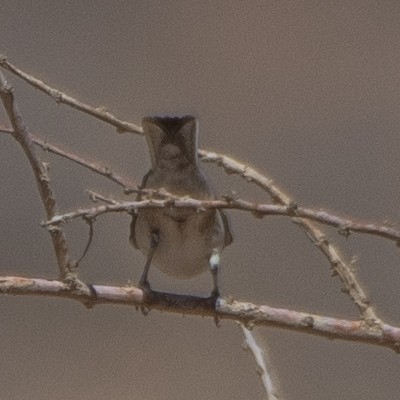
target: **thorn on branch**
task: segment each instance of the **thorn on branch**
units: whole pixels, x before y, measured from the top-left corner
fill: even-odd
[[[105,166],[105,175],[109,177],[112,175],[112,170],[107,166]]]
[[[166,200],[165,198],[165,207],[174,207],[175,203],[175,199],[171,198],[167,198]]]
[[[171,197],[171,194],[163,187],[160,188],[153,191],[155,195],[161,197],[159,198]]]
[[[222,165],[225,169],[225,171],[228,175],[232,175],[237,173],[237,171],[233,168],[228,165],[224,164],[222,160],[217,164],[220,166]]]
[[[106,113],[108,113],[108,109],[104,106],[97,106],[99,107],[95,107],[95,110],[99,112]]]
[[[50,181],[50,180],[46,171],[40,175],[40,179],[42,182],[46,182],[49,183]]]
[[[9,84],[8,83],[7,81],[4,85],[3,83],[2,89],[2,93],[3,92],[7,95],[12,93],[14,92],[14,88]]]
[[[400,354],[400,342],[396,342],[393,344],[393,348],[397,354]]]
[[[244,351],[249,351],[249,349],[250,351],[249,346],[246,340],[245,339],[242,343],[242,346],[241,346]]]
[[[111,198],[108,198],[100,194],[90,190],[86,190],[86,191],[89,195],[89,198],[92,202],[97,203],[99,199],[100,200],[106,203],[111,204],[116,204],[117,202]],[[94,216],[90,217],[93,218],[93,217]]]
[[[62,102],[62,93],[57,90],[51,89],[49,92],[50,96],[54,99],[57,104],[63,103]]]
[[[251,170],[249,170],[248,166],[245,166],[243,170],[242,176],[245,178],[246,182],[252,182],[253,180],[253,178],[251,174]]]
[[[252,214],[256,219],[263,219],[261,218],[265,217],[265,213],[262,212],[258,210],[254,210],[253,209]]]
[[[314,325],[314,318],[311,316],[307,316],[305,317],[301,320],[301,324],[306,327],[313,327]]]
[[[265,372],[262,367],[257,365],[256,368],[256,372],[260,377],[263,376],[264,372]]]
[[[317,246],[321,246],[325,245],[325,246],[329,245],[329,241],[326,236],[325,234],[321,234],[319,239],[316,243]]]
[[[391,220],[386,219],[381,223],[385,226],[390,228],[394,228],[397,224],[395,221],[391,221]]]
[[[356,264],[358,261],[358,257],[359,256],[353,255],[351,259],[349,265],[350,263],[350,267],[353,272],[356,268]]]
[[[88,192],[89,196],[89,198],[92,202],[97,203],[98,201],[98,199],[95,193],[94,192],[89,190]]]
[[[123,191],[125,195],[129,195],[133,193],[137,193],[138,191],[138,189],[134,187],[125,187],[123,190]]]
[[[50,163],[46,162],[42,162],[42,165],[46,175],[46,177],[50,169]],[[49,178],[47,176],[47,182]]]
[[[364,298],[363,296],[362,301],[368,306],[371,304],[369,299],[365,297]]]
[[[61,228],[59,226],[55,225],[46,225],[46,222],[42,222],[41,224],[42,226],[46,226],[48,231],[51,235],[57,235],[60,231],[61,233]]]
[[[343,225],[338,228],[338,232],[341,236],[342,235],[347,238],[348,237],[349,237],[351,233],[351,229],[350,226],[346,225]]]
[[[256,323],[255,325],[255,321],[251,320],[248,321],[244,324],[247,330],[248,329],[250,331],[254,330]]]
[[[332,259],[331,262],[332,267],[336,269],[337,269],[340,264],[340,260],[336,259]]]
[[[287,206],[287,210],[288,214],[292,216],[296,216],[296,211],[297,213],[298,206],[295,202],[291,201]]]
[[[119,134],[123,134],[128,132],[128,130],[121,127],[117,127],[116,130],[117,133]]]
[[[49,150],[49,147],[47,142],[45,141],[44,140],[41,146],[42,150],[46,152],[50,151]]]
[[[271,194],[270,196],[273,204],[282,204],[282,202],[280,196],[276,194]]]
[[[54,99],[57,104],[61,104],[63,99],[63,97],[62,93],[57,90],[51,90],[50,92],[50,96],[54,98]]]
[[[224,300],[225,300],[226,303],[232,305],[235,300],[235,298],[231,295],[227,295]]]
[[[338,272],[337,269],[332,267],[330,270],[331,276],[332,278],[338,276]]]
[[[234,204],[238,199],[238,197],[237,192],[233,191],[230,192],[232,193],[223,195],[221,197],[230,205]]]

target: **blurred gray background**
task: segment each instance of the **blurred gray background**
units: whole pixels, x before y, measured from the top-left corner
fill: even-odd
[[[200,147],[225,153],[258,169],[269,176],[301,205],[332,210],[366,220],[399,221],[400,92],[400,5],[398,1],[218,1],[67,1],[3,1],[0,16],[0,52],[27,72],[91,105],[104,106],[119,117],[139,124],[143,116],[195,114],[200,120]],[[0,386],[3,399],[188,399],[263,399],[263,391],[250,353],[243,352],[241,332],[233,322],[224,321],[218,330],[211,319],[192,318],[151,312],[147,319],[132,307],[100,306],[88,311],[76,302],[55,299],[1,296],[0,357]],[[273,217],[260,220],[235,210],[229,213],[236,241],[224,252],[221,276],[222,293],[239,299],[338,317],[358,319],[357,309],[342,291],[338,278],[331,278],[328,262],[288,219]],[[268,349],[286,399],[398,399],[400,357],[384,348],[328,340],[281,330],[257,329],[259,341]],[[45,216],[29,166],[18,144],[7,135],[0,134],[1,229],[0,275],[56,278],[58,273],[48,234],[39,225]],[[7,72],[7,79],[14,85],[19,107],[29,129],[48,141],[103,163],[138,182],[150,166],[144,137],[117,134],[112,127],[53,101]],[[399,252],[390,241],[359,235],[341,238],[333,228],[326,233],[347,260],[357,257],[355,269],[380,318],[399,326],[400,282]],[[97,219],[93,244],[81,267],[81,278],[90,283],[121,285],[139,280],[144,259],[128,245],[129,216],[107,215]],[[77,165],[50,154],[42,154],[51,167],[50,174],[61,212],[91,204],[84,190],[91,189],[123,200],[119,187]],[[204,167],[221,195],[233,190],[246,200],[270,202],[265,193],[209,164]],[[208,295],[212,281],[208,274],[187,282],[179,282],[153,270],[150,276],[154,289]],[[88,236],[88,226],[77,220],[65,227],[74,258],[80,256]],[[0,124],[8,125],[4,110],[0,110]]]

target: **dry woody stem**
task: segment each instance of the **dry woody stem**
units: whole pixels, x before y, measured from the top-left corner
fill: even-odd
[[[238,322],[241,328],[244,338],[244,349],[249,351],[253,354],[254,358],[260,378],[264,388],[267,400],[278,400],[282,398],[278,391],[278,388],[272,373],[272,369],[267,359],[265,351],[258,345],[251,331],[242,324]]]
[[[386,227],[372,222],[364,223],[358,222],[338,216],[322,210],[316,210],[299,207],[294,211],[290,206],[285,206],[270,204],[265,204],[253,203],[242,199],[212,200],[203,201],[188,197],[169,196],[165,196],[165,193],[158,191],[156,195],[166,197],[165,199],[154,199],[139,201],[120,201],[108,199],[92,192],[92,198],[97,198],[112,204],[108,206],[100,206],[77,210],[72,212],[54,216],[51,220],[44,222],[42,226],[56,225],[68,222],[74,219],[82,217],[87,218],[95,218],[105,213],[126,212],[130,212],[136,209],[153,208],[164,208],[168,207],[181,208],[191,208],[200,210],[209,209],[227,209],[251,212],[259,218],[265,216],[283,216],[292,218],[296,215],[296,218],[307,219],[333,226],[338,228],[340,233],[347,236],[351,232],[357,232],[375,235],[397,242],[400,240],[400,231],[393,228]],[[346,231],[343,233],[343,226],[346,226]],[[144,189],[143,192],[149,192]]]
[[[50,219],[54,217],[57,211],[54,194],[51,189],[48,175],[46,167],[41,161],[37,155],[30,135],[26,128],[19,111],[14,98],[13,89],[6,81],[4,76],[0,71],[0,96],[9,119],[13,129],[12,134],[15,139],[21,146],[31,165],[35,178],[40,196],[44,206],[47,218]],[[57,258],[61,279],[66,279],[71,272],[71,263],[68,253],[68,248],[63,231],[58,227],[49,230],[50,232],[55,253]]]
[[[327,258],[331,265],[333,272],[339,276],[344,286],[344,291],[348,293],[358,308],[361,316],[368,323],[372,325],[381,323],[373,310],[365,293],[357,280],[350,265],[343,260],[336,249],[327,239],[320,229],[310,222],[294,215],[292,221],[299,226],[308,237]],[[216,163],[221,166],[229,173],[233,173],[238,174],[247,180],[253,182],[267,192],[275,203],[287,206],[296,211],[298,206],[269,179],[255,170],[228,157],[214,153],[204,152],[200,152],[203,161]],[[349,232],[347,223],[344,224],[345,232]],[[364,232],[366,232],[368,225],[364,225]],[[336,219],[334,217],[331,222]]]
[[[57,103],[65,104],[95,117],[105,122],[116,126],[119,132],[130,132],[140,134],[144,133],[143,132],[140,126],[124,121],[118,119],[101,107],[93,107],[83,103],[76,99],[57,90],[47,85],[40,80],[26,73],[7,61],[6,57],[0,54],[0,66],[11,72],[25,81],[37,89],[52,97]]]
[[[50,188],[46,169],[37,156],[33,148],[34,143],[46,150],[67,158],[111,180],[124,188],[125,192],[142,191],[135,184],[97,163],[91,163],[69,152],[35,137],[27,131],[16,106],[11,89],[1,74],[0,94],[12,126],[12,130],[1,129],[1,131],[12,135],[21,145],[31,164],[46,211],[47,221],[43,224],[50,228],[62,278],[66,277],[71,271],[72,264],[69,258],[65,238],[60,226],[64,222],[79,217],[93,219],[97,216],[109,212],[125,212],[147,207],[189,207],[201,210],[207,208],[227,208],[251,212],[257,217],[268,215],[277,215],[290,217],[293,223],[297,224],[329,261],[333,272],[339,276],[346,291],[357,306],[363,321],[347,321],[278,309],[238,302],[227,303],[221,300],[215,308],[220,318],[234,319],[249,324],[275,326],[311,333],[328,337],[365,342],[391,347],[397,350],[399,346],[399,329],[382,323],[377,317],[349,264],[344,261],[336,249],[327,239],[325,235],[312,221],[334,226],[345,236],[353,232],[373,234],[393,241],[398,245],[400,241],[400,231],[384,224],[357,221],[353,219],[341,217],[330,212],[299,207],[294,201],[274,184],[272,180],[250,167],[221,154],[200,150],[199,155],[203,162],[211,162],[223,167],[228,174],[237,174],[247,181],[255,184],[268,193],[274,204],[257,204],[227,196],[222,200],[204,202],[189,198],[181,198],[162,191],[152,192],[154,199],[138,202],[123,202],[113,201],[109,204],[71,212],[61,215],[56,215],[54,196]],[[16,294],[42,294],[74,298],[81,301],[88,300],[96,304],[109,302],[142,304],[143,299],[137,289],[95,287],[100,296],[93,300],[85,290],[80,294],[66,290],[62,283],[35,280],[15,281],[23,278],[3,278],[3,291]],[[88,105],[51,87],[21,70],[7,61],[4,56],[0,56],[0,66],[13,73],[58,102],[73,107],[115,127],[118,132],[129,132],[137,134],[143,134],[142,128],[131,123],[123,121],[101,108]],[[151,308],[173,312],[207,315],[215,315],[215,310],[208,304],[194,298],[163,294],[152,298]]]
[[[222,298],[215,300],[199,297],[157,292],[152,292],[149,296],[140,289],[132,286],[120,287],[93,285],[93,292],[75,290],[65,283],[54,280],[34,279],[18,277],[0,277],[0,293],[12,295],[30,295],[66,298],[79,301],[89,308],[102,304],[115,304],[137,306],[145,306],[149,309],[187,315],[196,315],[215,318],[239,321],[249,329],[258,326],[267,326],[306,333],[326,338],[365,343],[391,348],[398,353],[400,349],[400,328],[385,324],[370,326],[362,320],[345,320],[307,313],[238,301],[228,301]]]

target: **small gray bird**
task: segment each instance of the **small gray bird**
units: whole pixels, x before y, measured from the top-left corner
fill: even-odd
[[[143,273],[140,280],[140,286],[149,289],[148,274],[151,263],[168,275],[182,279],[192,278],[210,268],[213,280],[212,296],[219,296],[218,277],[218,270],[220,262],[220,254],[223,248],[233,242],[227,218],[221,210],[208,210],[180,209],[167,207],[160,209],[141,209],[134,213],[130,230],[130,241],[133,246],[141,251],[147,258]],[[163,188],[177,196],[188,196],[201,200],[209,200],[215,198],[204,174],[198,164],[197,149],[197,124],[195,118],[191,116],[179,117],[147,117],[143,119],[142,124],[149,148],[151,161],[151,169],[143,178],[141,188],[159,189]],[[138,200],[150,198],[145,195],[138,195]]]

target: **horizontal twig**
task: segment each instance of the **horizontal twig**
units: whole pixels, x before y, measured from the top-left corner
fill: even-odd
[[[130,212],[139,209],[151,209],[171,207],[178,208],[189,208],[201,210],[226,208],[243,210],[255,212],[265,215],[287,215],[287,207],[265,204],[258,205],[242,200],[237,200],[230,202],[220,200],[206,201],[189,198],[181,198],[179,199],[173,199],[159,200],[153,199],[138,201],[128,201],[102,205],[85,209],[79,209],[75,211],[56,216],[48,221],[42,223],[42,226],[59,225],[57,224],[65,223],[77,218],[82,217],[90,219],[94,219],[103,214],[119,212]]]
[[[191,208],[200,210],[205,209],[226,209],[239,210],[251,212],[258,218],[265,216],[280,216],[293,217],[312,220],[339,228],[340,233],[347,236],[352,232],[368,233],[395,241],[397,244],[400,240],[400,231],[392,228],[372,223],[362,223],[349,219],[343,218],[322,210],[316,210],[299,207],[294,209],[290,206],[285,206],[270,204],[258,204],[239,199],[217,200],[198,200],[187,197],[169,198],[161,200],[156,199],[152,199],[140,201],[120,202],[113,200],[113,204],[82,209],[56,216],[50,220],[43,223],[43,226],[55,225],[67,222],[80,217],[92,219],[106,213],[125,212],[130,212],[136,209],[173,207],[178,208]]]
[[[328,338],[371,344],[390,348],[398,352],[400,347],[400,328],[386,324],[371,326],[360,320],[346,320],[262,305],[239,301],[230,301],[220,298],[215,303],[212,299],[199,297],[156,292],[145,294],[141,289],[134,287],[119,287],[91,285],[91,290],[84,291],[71,289],[69,285],[60,281],[17,277],[0,277],[0,293],[14,295],[49,296],[77,300],[90,307],[100,304],[121,304],[137,306],[144,306],[149,309],[180,314],[194,315],[239,321],[250,329],[254,326],[268,326],[306,333]]]

